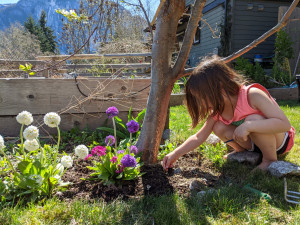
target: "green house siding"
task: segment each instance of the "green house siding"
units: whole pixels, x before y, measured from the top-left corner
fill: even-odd
[[[198,44],[193,45],[191,50],[190,52],[189,59],[188,61],[190,66],[195,66],[200,62],[201,58],[208,55],[213,53],[214,49],[219,47],[220,45],[220,38],[213,38],[213,35],[211,31],[207,25],[206,26],[202,20],[201,22],[201,26],[202,26],[200,38],[200,43]],[[203,19],[205,19],[208,23],[214,30],[217,26],[220,30],[219,25],[223,22],[224,16],[224,9],[223,5],[220,5],[215,8],[207,12],[203,15]]]
[[[232,21],[231,46],[231,53],[235,52],[251,43],[251,42],[259,37],[276,25],[278,22],[278,6],[286,6],[290,5],[290,2],[269,1],[251,0],[234,0],[232,11],[233,16]],[[244,57],[253,59],[255,54],[260,54],[264,57],[271,57],[274,53],[274,47],[275,35],[272,36],[247,53],[242,56]],[[264,6],[262,11],[258,10],[258,5]],[[248,3],[253,5],[253,9],[248,9]]]

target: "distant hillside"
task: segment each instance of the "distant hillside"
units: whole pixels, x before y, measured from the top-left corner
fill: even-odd
[[[41,10],[45,10],[47,15],[47,25],[51,27],[55,32],[56,37],[62,27],[61,16],[54,11],[57,9],[78,9],[80,0],[21,0],[15,4],[0,4],[0,30],[3,30],[8,27],[13,23],[19,22],[19,23],[23,24],[30,15],[37,21],[40,17]]]

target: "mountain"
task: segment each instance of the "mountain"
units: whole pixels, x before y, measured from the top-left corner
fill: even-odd
[[[12,24],[18,22],[23,25],[24,23],[30,15],[37,21],[39,20],[40,16],[42,10],[45,10],[47,15],[47,26],[51,27],[55,31],[55,35],[58,36],[62,26],[61,20],[62,16],[55,12],[56,9],[64,9],[68,10],[73,9],[78,9],[80,0],[21,0],[15,4],[0,4],[0,30],[3,30],[8,27]]]

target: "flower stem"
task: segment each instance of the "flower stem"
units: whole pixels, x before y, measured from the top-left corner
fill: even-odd
[[[26,160],[26,154],[24,150],[23,139],[23,132],[24,124],[22,124],[20,132],[21,146],[21,151],[23,154],[24,160]]]
[[[130,133],[130,142],[129,140],[130,148],[131,148],[132,137],[132,133]]]
[[[0,149],[0,151],[4,156],[7,160],[10,166],[14,172],[15,174],[16,172],[16,171],[13,166],[10,160],[2,149]]]
[[[54,165],[53,167],[55,170],[57,162],[55,161],[57,161],[57,157],[60,143],[60,130],[58,126],[57,127],[58,135],[58,139],[56,151],[54,157]]]
[[[41,164],[43,167],[44,150],[41,145],[37,137],[36,139],[39,145],[41,152]],[[46,155],[45,158],[46,160]]]
[[[115,151],[117,151],[117,143],[116,130],[116,126],[115,122],[114,117],[112,118],[114,130],[115,144]]]

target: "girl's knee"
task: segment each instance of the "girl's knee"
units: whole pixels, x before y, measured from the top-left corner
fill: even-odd
[[[221,135],[222,137],[227,129],[227,126],[223,123],[219,121],[217,121],[213,127],[213,131],[216,135],[220,137]]]
[[[253,114],[248,116],[245,118],[245,121],[249,121],[262,120],[266,118],[261,115],[257,114]]]

